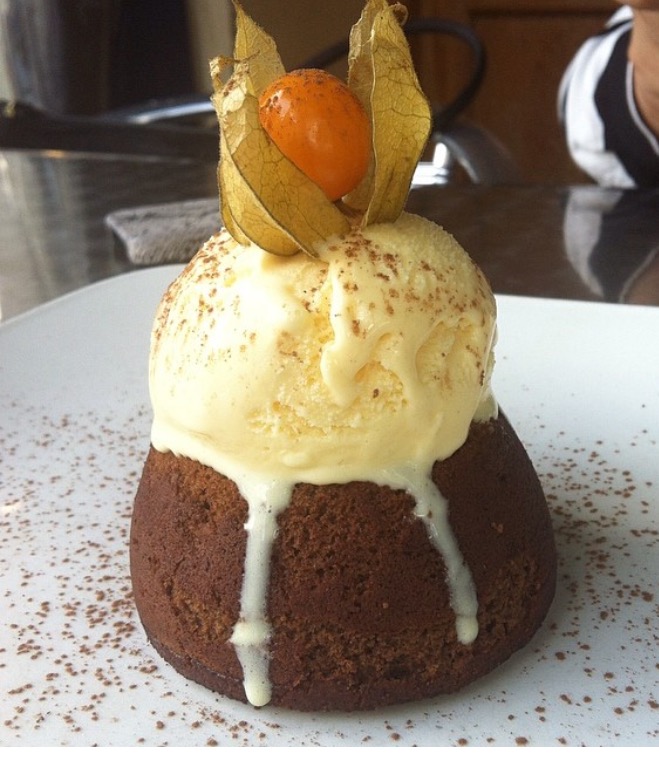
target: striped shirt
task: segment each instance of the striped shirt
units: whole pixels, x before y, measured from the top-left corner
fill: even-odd
[[[559,115],[564,127],[568,148],[575,163],[601,186],[624,188],[659,186],[659,140],[645,123],[637,107],[633,92],[633,67],[627,57],[632,25],[632,10],[625,6],[616,12],[602,32],[586,41],[579,50],[564,74],[559,91]]]

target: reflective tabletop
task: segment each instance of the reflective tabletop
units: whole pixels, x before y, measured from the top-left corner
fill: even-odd
[[[411,190],[407,208],[435,221],[454,234],[484,271],[496,293],[595,301],[659,304],[659,190],[621,192],[588,186],[568,187],[500,185],[479,185],[466,182],[425,186]],[[132,262],[106,223],[106,216],[115,211],[139,206],[218,197],[215,163],[146,157],[39,151],[8,150],[0,152],[0,316],[3,321],[88,284],[141,267]]]

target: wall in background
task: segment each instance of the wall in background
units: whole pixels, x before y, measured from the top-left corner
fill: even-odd
[[[186,0],[32,0],[0,0],[0,60],[3,73],[2,82],[7,96],[50,111],[66,114],[92,114],[146,100],[192,93],[194,89]]]
[[[352,26],[359,18],[364,5],[364,0],[333,0],[329,2],[320,0],[286,0],[286,2],[272,2],[272,0],[241,0],[241,4],[247,13],[275,39],[285,67],[291,69],[299,65],[313,55],[348,36]],[[336,68],[344,71],[346,67],[340,65]]]
[[[228,0],[186,0],[186,7],[188,22],[194,81],[196,91],[200,93],[210,93],[211,89],[209,70],[209,63],[211,59],[219,55],[230,56],[233,48],[234,28],[234,15],[232,3]]]
[[[210,93],[209,60],[217,55],[231,55],[235,30],[232,0],[60,0],[0,0],[0,97],[11,99],[21,96],[32,103],[66,113],[92,113],[152,98],[181,95],[187,92]],[[276,41],[286,68],[293,68],[322,49],[348,36],[352,24],[359,18],[365,0],[288,0],[284,3],[271,0],[242,0],[243,7]]]
[[[12,44],[36,69],[32,95],[36,101],[68,113],[91,113],[148,99],[211,91],[207,61],[217,54],[231,55],[235,25],[231,0],[39,0],[0,0],[0,98],[15,98],[6,55]],[[618,5],[612,0],[406,0],[411,17],[436,16],[455,19],[470,24],[486,46],[489,67],[482,86],[465,116],[492,133],[512,152],[525,181],[544,183],[579,183],[587,180],[570,160],[556,113],[557,88],[564,69],[581,42],[600,28]],[[286,67],[290,69],[326,47],[346,37],[363,9],[364,0],[285,0],[241,0],[246,11],[276,40]],[[422,85],[434,103],[445,103],[457,92],[468,76],[469,54],[465,47],[456,41],[425,36],[413,40],[413,51]],[[344,62],[333,68],[337,74],[345,74]],[[24,61],[18,60],[20,76],[26,76]],[[39,13],[46,19],[40,26],[36,23]],[[66,85],[73,92],[62,95]]]

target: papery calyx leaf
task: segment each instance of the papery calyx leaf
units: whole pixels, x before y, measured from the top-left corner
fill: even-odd
[[[431,109],[418,81],[412,61],[408,43],[401,25],[407,15],[404,7],[398,4],[391,5],[385,0],[368,0],[360,19],[351,31],[348,84],[362,100],[371,115],[373,154],[370,170],[358,188],[346,197],[346,203],[364,212],[363,224],[396,220],[404,208],[413,174],[427,142],[432,122]]]
[[[257,96],[271,81],[284,73],[285,69],[278,52],[275,41],[245,13],[237,1],[234,5],[236,17],[236,32],[233,57],[237,61],[251,59],[249,75],[249,91],[251,95]]]
[[[220,159],[218,170],[222,217],[226,227],[239,242],[252,242],[268,252],[280,255],[290,255],[301,250],[314,255],[318,245],[332,236],[344,234],[350,229],[350,222],[340,209],[329,201],[323,192],[280,152],[260,125],[258,110],[258,95],[263,88],[284,71],[274,41],[237,6],[237,29],[234,59],[218,57],[210,63],[214,91],[212,99],[220,125]],[[221,75],[230,66],[234,67],[232,74],[225,85]]]

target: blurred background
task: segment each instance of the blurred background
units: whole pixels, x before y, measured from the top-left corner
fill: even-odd
[[[210,94],[208,59],[231,52],[234,27],[231,0],[0,0],[0,99],[23,102],[60,115],[95,115],[155,100]],[[602,26],[617,5],[611,0],[407,0],[410,18],[439,17],[470,24],[486,48],[487,68],[480,89],[463,115],[492,133],[511,151],[527,183],[577,183],[585,180],[569,159],[556,114],[556,96],[560,77],[579,44]],[[287,69],[298,65],[317,52],[346,37],[365,0],[281,0],[241,0],[245,10],[275,38]],[[463,86],[469,70],[469,52],[458,40],[426,34],[411,41],[421,83],[434,104],[446,102]]]
[[[219,54],[230,55],[233,47],[234,13],[231,0],[0,0],[0,97],[19,100],[59,113],[93,114],[157,98],[210,92],[208,60]],[[331,3],[266,0],[245,0],[242,5],[277,41],[281,55],[288,67],[293,67],[326,46],[346,36],[361,12],[364,0],[335,0]]]

